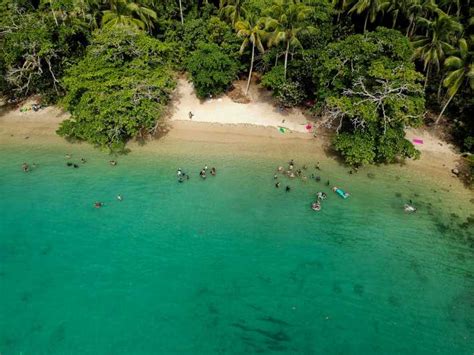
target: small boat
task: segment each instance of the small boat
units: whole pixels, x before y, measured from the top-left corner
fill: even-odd
[[[350,195],[350,194],[341,189],[337,187],[333,187],[333,191],[341,197],[345,199],[347,199]]]
[[[316,201],[312,203],[311,206],[312,210],[315,211],[320,211],[321,209],[321,205],[319,201]]]

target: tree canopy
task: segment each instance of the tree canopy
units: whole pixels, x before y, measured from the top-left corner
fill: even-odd
[[[87,141],[98,146],[118,150],[122,149],[127,140],[138,135],[151,133],[155,130],[160,119],[164,112],[175,82],[168,63],[173,54],[173,48],[131,27],[124,26],[113,30],[107,28],[95,32],[91,43],[84,58],[80,62],[68,69],[64,78],[65,96],[62,100],[64,106],[73,116],[61,124],[58,133],[69,138]]]

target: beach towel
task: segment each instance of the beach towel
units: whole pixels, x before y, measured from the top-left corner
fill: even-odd
[[[418,138],[414,138],[412,141],[414,142],[412,143],[419,144],[423,144],[423,140]]]

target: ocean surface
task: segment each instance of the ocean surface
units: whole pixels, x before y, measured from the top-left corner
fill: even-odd
[[[0,145],[0,354],[243,354],[266,353],[299,354],[474,354],[474,249],[471,193],[467,191],[453,191],[431,177],[399,167],[370,168],[349,176],[347,169],[327,160],[321,163],[321,171],[315,171],[312,157],[287,154],[265,158],[263,154],[245,155],[234,149],[223,151],[197,145],[172,151],[141,151],[114,158],[84,145],[70,146]],[[307,165],[304,175],[320,174],[322,181],[279,178],[282,186],[277,190],[273,176],[276,166],[285,164],[293,157],[297,168]],[[328,197],[319,213],[309,209],[317,191],[325,191]],[[326,184],[326,180],[352,193],[347,201],[335,195]],[[217,167],[217,176],[201,180],[197,174],[204,165]],[[191,175],[189,182],[177,183],[176,168],[180,167]],[[411,199],[419,211],[406,215],[402,206]],[[30,173],[21,172],[23,161],[38,164]],[[79,168],[66,167],[66,161],[78,162]],[[104,202],[103,208],[93,208],[96,201]],[[117,159],[117,166],[109,166],[109,159]],[[64,153],[72,153],[68,161]]]

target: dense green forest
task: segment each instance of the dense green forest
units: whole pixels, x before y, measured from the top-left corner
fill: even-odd
[[[324,117],[327,126],[335,131],[333,146],[351,165],[391,162],[407,157],[417,157],[418,153],[405,137],[404,128],[428,122],[445,126],[463,151],[472,153],[474,149],[473,99],[474,79],[474,12],[468,0],[220,0],[56,0],[0,0],[0,68],[1,74],[0,89],[6,98],[18,100],[33,94],[40,94],[46,102],[60,104],[71,113],[71,118],[63,123],[58,131],[60,135],[116,150],[121,150],[129,139],[150,134],[157,130],[175,85],[177,73],[186,72],[201,98],[225,92],[237,78],[251,78],[252,72],[257,73],[262,85],[270,89],[279,104],[286,107],[309,105],[316,116]]]

